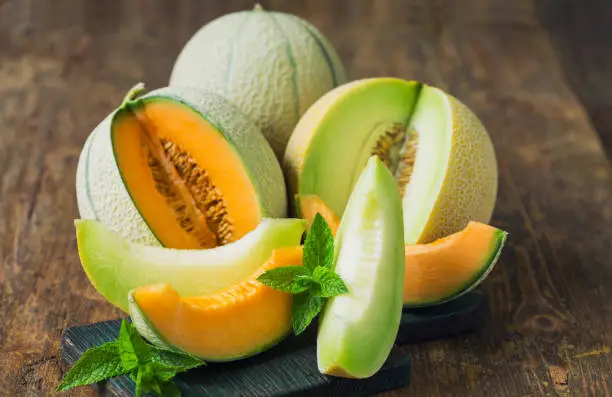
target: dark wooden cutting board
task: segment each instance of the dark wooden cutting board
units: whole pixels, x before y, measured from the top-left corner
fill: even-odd
[[[347,397],[357,397],[366,396],[410,385],[411,359],[397,345],[382,369],[373,377],[362,380],[352,380],[329,377],[319,373],[316,362],[316,324],[312,324],[301,337],[292,337],[266,352],[251,358],[231,363],[211,364],[177,376],[176,382],[185,397]],[[414,343],[443,337],[467,331],[481,325],[485,318],[487,306],[486,295],[479,291],[474,291],[446,304],[428,308],[404,310],[396,344]],[[117,338],[121,319],[69,328],[63,333],[62,348],[62,359],[71,365],[89,348]],[[134,395],[134,383],[127,377],[119,377],[97,386],[104,396],[121,397],[130,397]]]

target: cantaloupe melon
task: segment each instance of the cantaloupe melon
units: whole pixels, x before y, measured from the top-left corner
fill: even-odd
[[[81,217],[100,221],[122,236],[135,242],[177,248],[211,248],[236,241],[257,227],[263,217],[282,217],[286,215],[286,192],[281,168],[270,147],[258,128],[244,115],[224,99],[216,95],[191,87],[159,89],[137,98],[139,86],[128,94],[119,108],[111,113],[89,136],[79,159],[76,182],[78,206]]]
[[[461,230],[471,221],[488,222],[493,211],[497,192],[497,163],[492,143],[484,127],[474,113],[457,99],[437,88],[396,78],[369,78],[348,83],[331,91],[316,102],[302,117],[289,141],[284,158],[284,166],[292,195],[317,195],[341,218],[354,184],[370,155],[376,154],[388,165],[397,180],[403,200],[404,236],[406,244],[427,243]]]
[[[265,271],[278,267],[302,264],[302,247],[286,247],[274,251],[269,260],[246,279],[218,293],[199,296],[181,297],[168,283],[139,287],[130,293],[130,313],[139,333],[152,343],[167,349],[182,351],[202,358],[207,361],[231,361],[251,356],[267,349],[278,342],[291,330],[291,295],[265,286],[256,279]]]
[[[329,41],[312,25],[303,19],[287,13],[266,11],[259,5],[252,10],[231,13],[213,20],[204,26],[185,44],[174,65],[169,82],[170,86],[196,85],[224,96],[246,113],[262,130],[280,160],[290,135],[300,116],[321,96],[334,87],[345,82],[346,78],[342,63]]]
[[[404,306],[410,307],[426,306],[445,302],[456,298],[468,292],[477,286],[492,270],[500,255],[507,236],[506,232],[486,224],[475,222],[469,222],[468,226],[461,231],[428,244],[416,245],[406,245],[405,252]]]
[[[305,230],[305,221],[296,219],[264,219],[256,228],[237,241],[214,249],[193,250],[174,249],[144,245],[130,242],[112,231],[101,223],[93,220],[76,220],[77,244],[82,266],[88,278],[97,291],[110,302],[125,311],[129,310],[127,300],[129,291],[140,286],[158,283],[169,283],[182,296],[206,294],[222,290],[248,277],[267,260],[275,249],[297,246]]]

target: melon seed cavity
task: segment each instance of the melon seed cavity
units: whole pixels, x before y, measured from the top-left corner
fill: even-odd
[[[222,192],[216,187],[207,171],[199,166],[193,158],[187,151],[168,139],[160,138],[155,126],[147,117],[139,112],[133,112],[142,128],[141,141],[156,188],[164,197],[166,202],[173,210],[177,222],[186,232],[195,237],[202,248],[212,248],[234,242],[234,234],[233,225],[227,211]]]
[[[377,155],[393,174],[398,184],[401,196],[403,197],[406,185],[409,183],[413,171],[418,145],[418,134],[412,129],[406,131],[406,127],[400,123],[394,123],[380,135],[371,152],[372,155]]]

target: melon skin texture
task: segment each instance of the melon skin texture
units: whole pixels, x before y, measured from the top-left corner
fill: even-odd
[[[124,311],[128,311],[128,291],[141,286],[163,282],[170,283],[180,296],[205,294],[222,290],[248,277],[268,259],[274,250],[284,247],[298,246],[305,229],[305,221],[297,219],[264,219],[256,229],[250,232],[238,241],[217,248],[204,250],[176,249],[144,245],[131,242],[121,237],[99,222],[91,220],[76,220],[77,244],[82,266],[88,278],[97,291],[111,303]]]
[[[231,13],[220,17],[203,26],[185,45],[175,62],[169,82],[169,86],[198,86],[226,97],[252,119],[262,130],[279,159],[282,158],[287,141],[301,115],[323,94],[346,81],[345,72],[337,53],[329,42],[316,28],[306,21],[291,14],[265,11],[257,5],[254,10]]]
[[[351,196],[336,236],[333,266],[336,273],[344,280],[350,292],[329,299],[322,313],[317,341],[317,359],[320,372],[329,375],[352,378],[366,378],[375,374],[383,365],[391,351],[399,328],[402,306],[404,271],[404,251],[401,202],[397,185],[392,175],[378,158],[373,156],[358,180]]]
[[[129,93],[121,106],[104,119],[89,136],[80,155],[76,175],[76,187],[78,208],[81,218],[100,221],[121,236],[134,242],[150,245],[163,245],[141,214],[126,186],[117,162],[113,138],[113,126],[126,111],[126,106],[139,106],[149,100],[162,99],[181,103],[199,114],[217,129],[237,153],[249,175],[258,197],[262,217],[280,218],[286,216],[286,192],[282,170],[269,145],[257,127],[234,106],[220,96],[192,87],[166,87],[152,92],[135,99],[137,88]]]
[[[173,351],[184,352],[208,361],[221,362],[233,361],[249,357],[264,351],[280,342],[291,330],[291,295],[265,286],[255,279],[264,272],[277,267],[302,264],[302,246],[276,249],[265,263],[246,279],[218,293],[181,298],[169,284],[161,284],[141,287],[129,292],[130,312],[132,319],[140,334],[156,346]]]
[[[460,101],[437,88],[396,78],[369,78],[348,83],[333,90],[318,100],[304,115],[296,127],[285,152],[284,166],[290,191],[292,195],[317,195],[341,218],[357,176],[363,168],[369,155],[373,136],[386,125],[396,123],[418,135],[417,151],[410,182],[402,189],[405,244],[427,243],[464,229],[469,221],[488,223],[494,208],[497,192],[497,164],[494,149],[489,136],[479,119]]]

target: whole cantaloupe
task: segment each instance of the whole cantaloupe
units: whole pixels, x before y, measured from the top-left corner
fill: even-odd
[[[231,13],[218,18],[205,25],[188,41],[177,58],[170,77],[169,86],[192,85],[202,87],[225,97],[237,106],[259,126],[279,159],[281,159],[289,137],[302,114],[320,97],[336,86],[346,82],[345,72],[337,53],[325,37],[312,25],[299,17],[286,13],[265,11],[258,4],[253,10]]]

